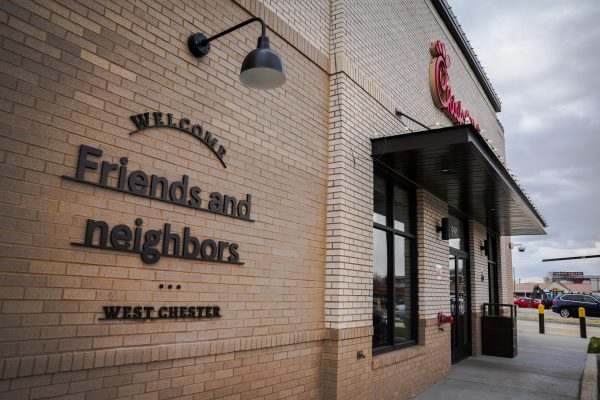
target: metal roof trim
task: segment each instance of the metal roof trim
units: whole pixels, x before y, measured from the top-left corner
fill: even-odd
[[[482,86],[496,113],[501,111],[501,102],[486,73],[475,52],[461,27],[456,16],[447,2],[447,0],[432,0],[433,4],[453,36]]]

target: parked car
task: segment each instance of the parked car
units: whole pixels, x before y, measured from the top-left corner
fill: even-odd
[[[514,300],[514,304],[515,304],[520,308],[536,308],[540,305],[540,300],[538,299],[534,299],[534,300],[530,302],[530,298],[525,297],[521,297]]]
[[[552,311],[557,313],[566,318],[570,317],[577,318],[578,316],[578,309],[583,306],[586,316],[595,317],[600,317],[600,300],[590,295],[580,294],[564,294],[559,296],[553,300]]]

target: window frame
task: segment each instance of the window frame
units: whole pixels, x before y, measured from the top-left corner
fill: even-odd
[[[487,255],[488,275],[488,293],[489,303],[499,303],[500,299],[499,288],[500,287],[498,274],[500,267],[498,261],[498,237],[493,233],[488,231],[487,235],[488,247],[491,253]]]
[[[386,191],[386,225],[373,221],[373,228],[385,232],[386,236],[387,262],[387,273],[389,278],[387,284],[388,299],[386,312],[388,320],[387,333],[387,340],[388,344],[372,348],[373,356],[412,346],[418,344],[418,262],[417,257],[418,253],[417,232],[417,207],[416,188],[400,177],[389,173],[379,168],[375,168],[373,172],[373,183],[376,175],[384,179]],[[405,266],[410,270],[410,317],[411,321],[410,335],[411,339],[400,343],[394,343],[395,311],[395,235],[400,236],[410,241],[410,265]],[[409,222],[405,231],[394,228],[394,185],[408,191],[409,211]],[[373,214],[376,208],[373,207]]]

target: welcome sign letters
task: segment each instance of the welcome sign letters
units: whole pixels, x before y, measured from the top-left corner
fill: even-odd
[[[235,196],[218,192],[210,192],[208,202],[201,198],[202,189],[190,182],[189,176],[184,174],[180,180],[170,181],[164,176],[139,170],[129,171],[127,157],[121,157],[118,164],[102,159],[103,151],[97,148],[81,144],[79,152],[75,176],[63,176],[64,179],[193,209],[204,212],[225,215],[238,219],[251,221],[251,195],[247,194],[239,200]],[[163,229],[145,229],[143,218],[136,218],[133,227],[123,224],[116,225],[111,228],[106,221],[87,219],[84,242],[71,244],[77,246],[139,254],[146,264],[155,264],[163,256],[190,260],[237,264],[241,264],[238,243],[207,238],[200,239],[192,234],[190,227],[184,227],[182,232],[174,233],[170,223],[164,223]],[[163,113],[153,112],[154,124],[150,123],[149,112],[131,117],[137,129],[129,134],[137,133],[146,129],[162,127],[176,129],[190,134],[209,147],[225,168],[224,158],[226,151],[213,134],[205,130],[198,124],[192,125],[189,119],[183,118],[176,123],[170,113],[164,118]]]

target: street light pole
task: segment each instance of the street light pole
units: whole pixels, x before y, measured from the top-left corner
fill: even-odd
[[[575,256],[573,257],[551,258],[549,259],[543,259],[542,262],[557,261],[571,260],[582,259],[595,258],[600,257],[600,253],[599,255]]]

